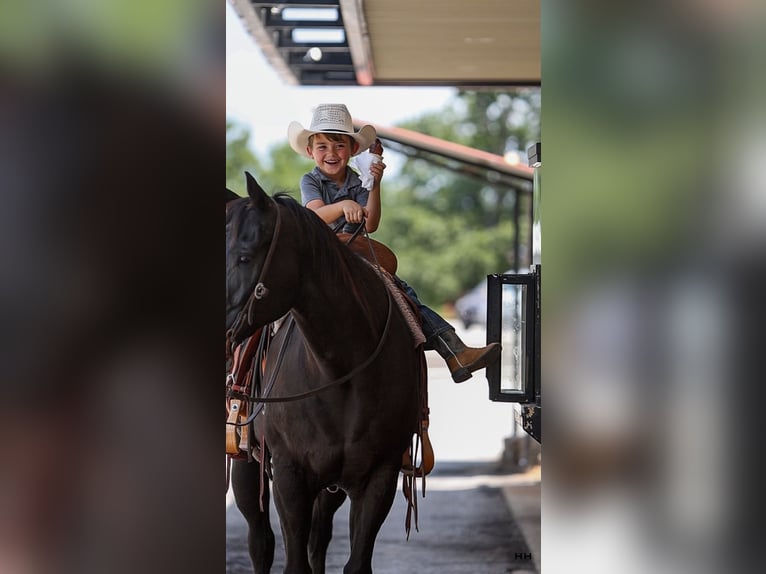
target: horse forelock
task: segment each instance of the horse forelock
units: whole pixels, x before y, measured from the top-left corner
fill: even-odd
[[[258,224],[252,225],[247,224],[247,220],[255,213],[255,209],[249,198],[243,198],[240,200],[235,200],[227,204],[226,219],[227,238],[228,238],[227,248],[231,248],[238,242],[249,244],[258,240],[263,227],[259,219]]]
[[[229,275],[229,265],[242,253],[252,256],[258,251],[262,252],[264,245],[257,245],[266,239],[265,235],[270,232],[268,222],[264,221],[248,197],[227,203],[226,214],[227,287],[227,294],[230,287],[236,289],[245,287],[251,289],[255,287],[255,279],[252,285],[229,285],[230,277],[233,282],[237,280],[237,274]]]
[[[239,238],[240,231],[245,214],[245,211],[249,202],[247,198],[243,198],[237,200],[231,201],[226,204],[226,223],[227,249],[233,246],[234,242]]]

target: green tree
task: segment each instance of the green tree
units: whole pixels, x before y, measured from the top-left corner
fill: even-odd
[[[295,153],[287,142],[270,147],[268,161],[262,162],[262,167],[256,176],[259,182],[270,193],[281,191],[288,193],[300,201],[300,190],[299,186],[301,177],[306,173],[312,170],[315,165],[313,161]]]
[[[260,171],[260,163],[249,147],[250,132],[248,128],[232,119],[227,119],[226,126],[226,187],[241,195],[246,195],[244,171],[249,171],[254,174]]]
[[[266,158],[260,158],[251,151],[249,144],[251,133],[247,127],[235,120],[229,119],[226,125],[226,169],[227,187],[242,196],[246,195],[244,171],[249,171],[257,180],[262,187],[270,193],[281,191],[289,192],[295,199],[300,199],[299,184],[301,176],[312,169],[314,164],[311,160],[298,155],[292,150],[287,142],[271,147]]]
[[[526,88],[509,91],[461,91],[453,100],[448,109],[424,116],[406,124],[403,127],[499,155],[515,152],[525,159],[527,147],[540,138],[540,103],[539,90]],[[507,187],[451,174],[419,160],[407,160],[402,171],[404,184],[413,191],[412,201],[428,204],[431,209],[441,214],[463,212],[472,225],[494,227],[499,223],[504,213],[513,207],[513,190]]]
[[[385,181],[383,223],[375,237],[391,246],[399,257],[400,275],[414,286],[425,302],[435,306],[453,301],[487,274],[502,272],[511,267],[513,260],[513,213],[518,195],[511,187],[469,177],[415,158],[405,160],[400,177]],[[423,133],[500,155],[515,150],[525,159],[525,149],[540,137],[540,97],[537,89],[520,89],[511,91],[464,91],[459,93],[444,110],[422,116],[402,126]],[[528,237],[529,231],[525,221],[518,231],[522,238]],[[529,198],[524,196],[521,208],[529,209]]]
[[[512,230],[511,221],[505,221],[494,228],[468,228],[461,214],[454,213],[446,217],[437,217],[428,207],[419,205],[395,208],[388,204],[384,208],[384,223],[374,236],[392,248],[397,255],[399,265],[397,273],[414,287],[421,299],[429,305],[437,307],[456,298],[488,273],[505,271],[508,267],[508,252]]]

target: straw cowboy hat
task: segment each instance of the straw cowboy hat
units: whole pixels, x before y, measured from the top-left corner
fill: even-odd
[[[369,148],[376,139],[376,129],[370,125],[363,126],[358,132],[354,132],[351,116],[345,104],[320,104],[314,111],[309,129],[304,129],[300,123],[293,121],[288,128],[288,138],[290,145],[295,152],[306,157],[310,157],[306,150],[308,143],[309,137],[317,133],[331,133],[348,135],[356,141],[359,145],[353,156]]]

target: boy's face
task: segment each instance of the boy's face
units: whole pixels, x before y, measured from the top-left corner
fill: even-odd
[[[312,141],[307,148],[308,153],[321,171],[329,177],[338,176],[342,174],[345,178],[345,171],[349,161],[356,149],[358,145],[353,139],[348,136],[332,136],[336,139],[332,140],[325,134],[319,133],[313,136]]]

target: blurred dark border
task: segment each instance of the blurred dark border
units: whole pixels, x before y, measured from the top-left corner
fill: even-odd
[[[220,411],[212,405],[220,404],[223,292],[221,179],[225,156],[224,7],[204,2],[165,3],[78,3],[78,9],[58,3],[35,2],[1,11],[5,31],[0,47],[0,169],[3,272],[0,299],[2,339],[0,401],[0,486],[5,502],[0,508],[0,570],[15,567],[31,572],[212,572],[224,565],[225,537]]]
[[[754,526],[762,521],[760,447],[763,370],[756,342],[762,325],[766,215],[763,201],[766,176],[762,160],[766,139],[762,66],[764,29],[763,8],[754,2],[572,2],[545,0],[543,5],[542,144],[543,223],[542,350],[546,436],[543,478],[543,568],[546,574],[561,572],[759,572],[765,570]]]

